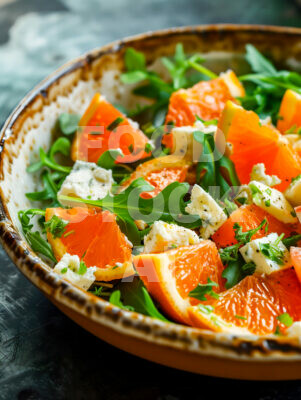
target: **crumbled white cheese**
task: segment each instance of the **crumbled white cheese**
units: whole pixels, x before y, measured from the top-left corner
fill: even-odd
[[[260,182],[256,181],[252,181],[248,184],[252,192],[253,202],[259,207],[263,209],[267,212],[272,215],[279,220],[285,223],[296,223],[297,221],[296,214],[293,208],[281,192],[266,185]]]
[[[83,274],[78,273],[80,266],[80,258],[76,255],[71,255],[66,252],[59,262],[54,266],[54,271],[66,279],[73,284],[74,284],[85,290],[88,290],[95,280],[94,272],[97,270],[97,267],[91,267],[87,268],[87,271]]]
[[[248,185],[241,185],[239,188],[234,200],[242,205],[248,204],[252,204],[253,200],[252,198],[252,194],[251,190]]]
[[[295,151],[300,152],[301,150],[301,138],[299,134],[286,134],[285,136],[286,138],[289,142]]]
[[[250,179],[251,180],[257,181],[263,183],[268,186],[274,186],[281,183],[281,180],[275,175],[270,176],[265,173],[265,166],[263,163],[259,163],[253,166],[251,174]]]
[[[113,182],[112,171],[100,167],[93,163],[81,161],[76,161],[70,173],[64,181],[58,193],[58,197],[65,196],[77,197],[87,199],[96,200],[104,198],[111,190]],[[69,205],[70,202],[59,199],[63,205]]]
[[[253,240],[247,243],[247,244],[240,248],[240,252],[246,262],[254,262],[256,268],[255,272],[262,274],[268,274],[291,266],[290,253],[284,245],[281,240],[279,242],[277,233],[272,233],[267,236],[262,238]],[[282,261],[280,264],[273,260],[267,257],[262,251],[262,244],[268,244],[272,246],[274,245],[277,250],[279,250]]]
[[[193,133],[199,131],[209,134],[215,132],[217,128],[216,125],[204,125],[201,121],[197,120],[193,126],[174,127],[171,132],[173,136],[173,145],[172,154],[175,155],[184,157],[193,162],[198,162],[202,153],[202,144],[194,140]]]
[[[144,238],[144,253],[159,253],[173,248],[185,246],[199,243],[200,239],[195,232],[189,229],[173,224],[169,224],[165,222],[161,221],[156,221],[151,227],[150,231]]]
[[[205,190],[198,185],[194,185],[191,194],[191,203],[189,203],[185,209],[187,213],[194,215],[198,215],[202,221],[202,225],[200,229],[200,234],[202,238],[207,239],[226,221],[227,217],[225,213],[221,207],[217,203]]]
[[[299,175],[299,176],[292,180],[290,184],[284,193],[284,195],[288,201],[289,201],[292,206],[296,207],[301,205],[301,175]]]
[[[296,321],[286,330],[286,334],[289,336],[295,337],[299,337],[301,340],[301,321]]]

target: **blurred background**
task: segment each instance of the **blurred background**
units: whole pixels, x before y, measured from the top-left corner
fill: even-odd
[[[90,335],[65,317],[28,282],[17,270],[4,252],[0,249],[0,400],[73,399],[106,399],[110,400],[139,399],[177,400],[205,397],[205,393],[212,399],[227,395],[233,399],[288,400],[301,398],[301,383],[263,383],[237,382],[198,376],[155,365],[115,349]],[[122,37],[146,31],[184,25],[219,23],[243,23],[281,25],[301,27],[301,1],[295,0],[83,0],[0,0],[0,127],[11,110],[34,85],[60,65],[88,50]]]

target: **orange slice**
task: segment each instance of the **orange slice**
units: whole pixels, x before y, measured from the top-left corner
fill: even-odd
[[[286,133],[290,129],[295,127],[295,132],[301,125],[301,95],[289,89],[285,93],[282,100],[280,107],[279,114],[280,118],[279,118],[277,123],[277,127],[282,133]],[[291,133],[297,133],[292,131]]]
[[[181,89],[173,93],[170,98],[168,112],[166,118],[166,124],[173,122],[175,126],[189,126],[194,124],[197,115],[204,120],[214,119],[219,117],[225,105],[227,100],[234,100],[234,97],[242,96],[246,95],[244,89],[233,71],[229,70],[218,78],[207,81],[202,81],[188,89]]]
[[[251,170],[254,165],[260,163],[264,163],[267,175],[276,175],[282,180],[281,184],[275,186],[276,189],[284,191],[294,177],[301,173],[301,163],[300,158],[291,146],[286,138],[282,135],[270,124],[262,125],[258,116],[254,112],[246,110],[230,101],[228,101],[219,121],[216,139],[218,144],[222,139],[222,132],[225,136],[226,140],[232,144],[233,150],[231,158],[235,165],[240,182],[244,184],[249,183]]]
[[[223,289],[223,281],[221,277],[223,267],[215,244],[211,241],[207,240],[195,245],[186,246],[171,250],[158,254],[143,254],[134,257],[133,261],[136,269],[151,295],[160,303],[161,307],[170,317],[179,322],[189,324],[191,324],[187,313],[187,308],[191,304],[188,296],[189,292],[195,288],[198,283],[207,283],[209,278],[219,285],[215,288],[218,292]]]
[[[59,261],[66,252],[72,255],[78,255],[86,263],[87,267],[97,266],[97,270],[95,274],[97,280],[108,281],[121,278],[132,275],[134,272],[131,260],[131,246],[116,222],[116,216],[108,211],[102,211],[96,208],[76,207],[71,209],[55,208],[47,208],[45,218],[47,222],[55,215],[64,221],[68,222],[61,237],[54,238],[52,234],[48,231],[47,238],[52,247],[55,257]]]
[[[82,129],[75,138],[72,145],[71,156],[74,161],[79,159],[85,161],[93,162],[97,163],[98,159],[103,152],[110,149],[116,149],[120,148],[125,156],[123,157],[117,157],[117,162],[130,163],[150,156],[145,151],[145,146],[148,142],[147,137],[136,127],[118,110],[101,95],[98,92],[93,98],[89,106],[78,124]]]
[[[147,161],[139,165],[129,178],[129,179],[124,182],[122,186],[127,186],[133,181],[138,178],[142,177],[150,184],[154,186],[154,190],[149,192],[145,192],[141,194],[141,197],[146,198],[150,198],[155,196],[167,186],[171,183],[176,181],[180,182],[184,182],[186,178],[188,170],[191,164],[183,158],[171,155],[157,158]]]
[[[274,232],[280,235],[284,233],[287,238],[299,230],[299,226],[289,224],[285,224],[272,216],[256,205],[246,205],[235,210],[219,229],[213,234],[212,239],[216,244],[218,248],[222,248],[230,246],[237,243],[235,236],[235,232],[233,228],[234,223],[238,223],[242,228],[242,232],[257,228],[264,219],[265,217],[268,222],[268,229],[266,234],[264,227],[255,234],[253,235],[252,240],[262,237]]]
[[[220,294],[218,300],[210,300],[203,304],[189,308],[188,313],[194,326],[220,332],[246,333],[259,335],[272,334],[278,331],[284,333],[287,327],[280,320],[282,314],[287,313],[296,321],[301,320],[301,286],[294,271],[291,267],[290,269],[279,271],[265,277],[258,275],[254,275],[246,277],[242,281],[232,288]]]
[[[301,283],[301,248],[292,246],[290,249],[290,254],[292,263],[298,278]]]

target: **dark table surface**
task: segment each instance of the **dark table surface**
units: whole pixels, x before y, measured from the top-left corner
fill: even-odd
[[[230,397],[234,399],[282,400],[301,399],[301,382],[279,382],[269,383],[232,381],[199,376],[156,365],[120,351],[99,340],[76,325],[59,311],[34,287],[21,275],[2,249],[0,251],[0,399],[10,400],[65,399],[107,399],[111,400],[138,399],[176,400],[181,399]],[[62,63],[92,48],[125,36],[149,30],[183,25],[225,22],[301,26],[301,10],[294,1],[286,0],[136,0],[0,0],[0,127],[14,106],[31,87]]]

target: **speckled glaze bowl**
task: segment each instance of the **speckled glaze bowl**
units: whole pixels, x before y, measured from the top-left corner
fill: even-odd
[[[156,65],[159,57],[173,54],[176,43],[183,42],[186,52],[206,53],[207,65],[217,72],[230,68],[242,73],[247,68],[243,59],[244,46],[249,42],[268,54],[278,65],[297,70],[301,70],[301,29],[253,26],[215,25],[180,28],[148,33],[120,41],[92,51],[65,65],[48,77],[24,98],[10,116],[1,130],[0,191],[0,233],[2,245],[21,272],[49,298],[59,309],[84,328],[108,343],[139,356],[168,366],[198,373],[229,378],[272,380],[301,378],[301,338],[269,337],[239,337],[228,334],[218,334],[171,323],[167,323],[136,313],[122,310],[94,296],[75,287],[54,273],[50,267],[32,251],[22,236],[16,212],[31,206],[25,196],[26,192],[35,190],[37,181],[25,171],[29,163],[36,160],[39,147],[48,148],[52,140],[52,129],[59,114],[63,112],[82,113],[96,91],[100,91],[111,101],[115,101],[129,107],[139,102],[130,93],[130,88],[122,85],[118,79],[123,67],[123,56],[126,48],[130,46],[144,52],[148,63]]]

